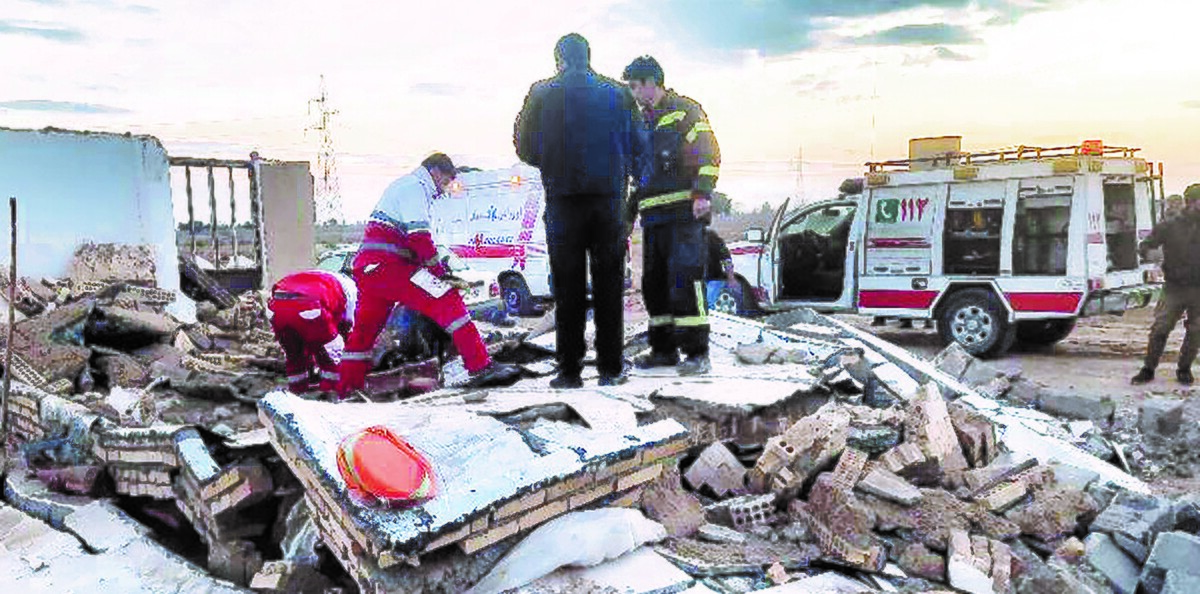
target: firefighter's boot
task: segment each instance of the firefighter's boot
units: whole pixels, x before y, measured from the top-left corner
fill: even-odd
[[[635,357],[633,363],[636,368],[641,369],[649,369],[657,367],[676,367],[679,363],[679,357],[677,353],[665,353],[652,351]]]
[[[710,361],[707,355],[689,355],[686,360],[678,364],[677,369],[679,375],[686,376],[702,375],[708,373],[711,369]]]
[[[503,363],[493,362],[483,369],[471,374],[471,378],[466,385],[469,387],[508,386],[519,380],[520,376],[520,369],[515,366]]]

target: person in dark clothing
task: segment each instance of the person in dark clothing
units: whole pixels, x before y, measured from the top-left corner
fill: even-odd
[[[631,217],[641,214],[643,230],[643,297],[649,316],[649,336],[651,351],[636,358],[634,364],[640,368],[675,366],[680,375],[695,375],[709,372],[709,327],[703,287],[705,260],[705,228],[711,220],[711,199],[719,173],[720,154],[715,136],[702,107],[695,101],[664,87],[664,71],[653,57],[643,55],[630,63],[622,74],[643,111],[642,131],[649,137],[650,149],[645,160],[639,161],[639,178],[636,191],[629,205]],[[679,363],[680,350],[687,359]]]
[[[731,253],[727,245],[715,231],[710,228],[705,231],[707,246],[706,269],[706,280],[710,281],[717,280],[725,280],[731,287],[738,288],[738,283],[734,273],[734,268]]]
[[[1180,384],[1189,385],[1195,381],[1190,369],[1200,347],[1200,266],[1196,266],[1200,258],[1200,184],[1193,184],[1186,189],[1184,195],[1185,206],[1182,213],[1157,225],[1140,246],[1144,260],[1146,250],[1161,246],[1163,257],[1162,269],[1165,279],[1163,290],[1155,309],[1153,325],[1150,330],[1147,351],[1141,370],[1130,380],[1134,384],[1143,384],[1152,380],[1170,333],[1186,312],[1185,334],[1178,361],[1176,376]]]
[[[615,385],[627,381],[623,355],[623,290],[625,243],[623,207],[629,184],[635,147],[635,112],[631,94],[618,82],[591,70],[589,45],[582,36],[572,33],[561,38],[554,49],[558,75],[532,85],[514,127],[514,144],[521,160],[540,169],[546,196],[545,220],[557,321],[556,327],[559,374],[550,384],[557,389],[582,387],[581,372],[586,349],[584,335],[587,301],[587,262],[590,258],[597,359],[601,385]]]

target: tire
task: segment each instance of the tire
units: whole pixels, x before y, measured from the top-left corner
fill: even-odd
[[[509,276],[500,281],[502,298],[507,312],[511,315],[519,316],[530,315],[534,308],[533,297],[523,279],[518,276]]]
[[[717,291],[710,308],[713,311],[718,311],[730,315],[739,315],[744,309],[741,297],[731,288],[726,284]]]
[[[940,338],[945,346],[957,341],[968,353],[981,358],[994,358],[1006,352],[1016,340],[1016,327],[1008,322],[1006,309],[990,290],[978,288],[972,288],[956,292],[949,296],[940,311],[937,325]]]
[[[1051,345],[1065,339],[1074,329],[1076,322],[1076,318],[1064,318],[1060,319],[1033,320],[1017,322],[1017,337],[1021,342],[1037,345]]]

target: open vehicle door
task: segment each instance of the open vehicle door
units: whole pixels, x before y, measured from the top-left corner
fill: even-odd
[[[778,257],[776,241],[784,215],[790,202],[790,198],[786,198],[775,214],[764,240],[764,248],[759,256],[757,271],[757,285],[767,290],[766,302],[774,302],[779,279],[776,264]]]

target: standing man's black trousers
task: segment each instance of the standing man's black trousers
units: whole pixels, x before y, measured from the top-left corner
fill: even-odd
[[[642,292],[649,319],[649,341],[653,352],[673,359],[680,351],[687,356],[707,356],[709,351],[709,330],[705,284],[705,272],[707,256],[707,239],[705,235],[705,224],[692,217],[690,202],[680,206],[669,206],[642,213],[643,235],[643,265]]]
[[[590,259],[592,295],[596,333],[597,366],[601,376],[615,377],[623,371],[623,302],[625,242],[622,219],[622,199],[618,196],[596,195],[571,195],[547,199],[545,215],[546,232],[556,309],[557,354],[561,375],[577,376],[581,373],[586,349],[584,334],[587,303],[587,264]]]

